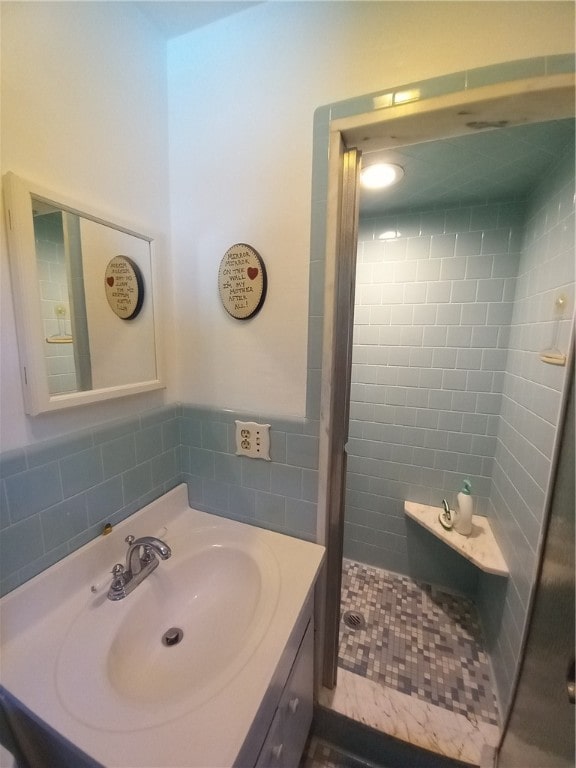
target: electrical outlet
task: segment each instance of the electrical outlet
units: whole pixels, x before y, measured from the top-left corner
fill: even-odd
[[[236,420],[236,454],[250,457],[251,458],[259,458],[270,461],[270,447],[269,424],[260,424],[253,422],[243,422]]]

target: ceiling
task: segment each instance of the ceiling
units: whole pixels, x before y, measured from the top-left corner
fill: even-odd
[[[157,28],[162,36],[167,39],[181,35],[230,15],[244,10],[259,3],[249,0],[137,0],[134,4],[144,13]]]
[[[401,165],[405,171],[404,177],[396,186],[383,191],[362,190],[360,198],[361,216],[365,218],[382,211],[389,213],[401,210],[456,203],[470,204],[494,200],[521,198],[529,194],[544,172],[566,149],[569,142],[574,146],[575,135],[573,118],[506,128],[493,129],[442,140],[426,142],[392,150],[364,153],[362,160],[364,166],[381,160]]]

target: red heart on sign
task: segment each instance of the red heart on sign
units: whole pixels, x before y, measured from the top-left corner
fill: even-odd
[[[114,284],[114,278],[113,276],[111,277],[107,277],[106,282],[107,280],[107,283],[111,288]]]
[[[254,280],[257,276],[258,274],[258,268],[248,267],[247,270],[247,274],[250,280]]]

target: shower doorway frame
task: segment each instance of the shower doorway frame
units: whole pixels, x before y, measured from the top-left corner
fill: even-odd
[[[358,216],[358,174],[361,152],[388,149],[469,134],[474,130],[468,122],[493,124],[505,120],[507,126],[574,117],[574,74],[570,73],[537,77],[494,84],[431,98],[400,103],[400,93],[389,95],[392,104],[396,95],[397,106],[380,105],[386,109],[378,109],[378,96],[373,100],[375,111],[329,121],[328,192],[327,196],[323,343],[320,410],[318,510],[317,541],[325,545],[328,553],[317,613],[317,625],[320,629],[318,655],[321,685],[333,689],[337,682],[338,648],[345,500],[346,451],[351,373],[351,343],[354,321],[354,298]]]

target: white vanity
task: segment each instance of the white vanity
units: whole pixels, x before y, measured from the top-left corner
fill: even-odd
[[[325,553],[321,546],[194,510],[188,506],[186,485],[181,485],[114,528],[0,600],[2,666],[0,676],[17,728],[24,708],[52,737],[52,749],[80,749],[85,765],[184,768],[298,766],[311,722],[313,695],[313,589]],[[125,598],[113,601],[107,597],[113,564],[124,562],[127,536],[154,536],[166,543],[173,552]],[[76,763],[62,759],[60,765],[80,765],[78,753]]]

